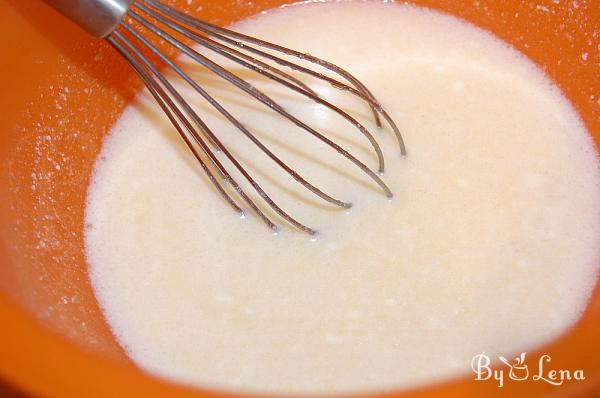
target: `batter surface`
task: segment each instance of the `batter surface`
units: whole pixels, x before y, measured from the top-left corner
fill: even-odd
[[[322,189],[354,204],[351,210],[335,209],[308,192],[280,170],[198,96],[188,96],[200,114],[282,207],[319,231],[315,238],[297,231],[278,220],[283,229],[275,236],[251,214],[241,220],[213,189],[169,123],[147,93],[126,110],[107,139],[96,166],[86,209],[86,248],[94,290],[117,339],[140,368],[182,383],[234,390],[302,393],[363,391],[407,387],[469,372],[471,357],[483,351],[493,357],[532,349],[562,334],[579,318],[596,280],[600,230],[600,173],[593,143],[569,103],[531,62],[499,40],[453,17],[405,5],[353,2],[298,5],[277,10],[237,24],[235,29],[326,58],[352,71],[374,92],[401,127],[410,154],[403,159],[390,129],[376,131],[366,105],[321,82],[305,79],[320,94],[347,109],[375,132],[388,160],[384,178],[396,195],[390,201],[348,162],[254,100],[200,68],[190,66],[191,74],[278,154]],[[254,81],[291,111],[338,141],[374,169],[377,164],[366,140],[350,125],[324,108],[262,81]],[[239,76],[250,77],[249,72],[222,62]]]

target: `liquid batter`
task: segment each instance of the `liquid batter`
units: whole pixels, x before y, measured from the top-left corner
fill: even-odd
[[[371,89],[401,127],[409,154],[403,159],[390,129],[376,130],[367,105],[320,81],[305,79],[319,94],[348,110],[373,130],[385,151],[387,166],[384,178],[396,195],[391,201],[347,161],[253,99],[199,67],[189,66],[193,77],[288,163],[325,191],[354,204],[350,210],[334,208],[308,192],[280,170],[198,96],[185,91],[198,112],[276,201],[287,211],[320,232],[313,238],[274,218],[282,228],[275,235],[250,213],[242,220],[216,193],[169,123],[146,92],[126,110],[108,138],[97,163],[87,201],[85,242],[92,283],[109,325],[131,358],[146,371],[183,383],[232,390],[299,393],[350,392],[408,387],[468,372],[472,356],[484,351],[492,358],[534,348],[563,334],[580,316],[596,280],[600,230],[600,175],[594,145],[570,104],[533,63],[493,36],[453,17],[406,5],[345,2],[296,5],[277,10],[237,24],[234,29],[319,56],[350,70]],[[323,107],[258,79],[252,82],[278,99],[284,107],[340,143],[374,169],[377,163],[366,140],[349,124]],[[252,74],[223,61],[225,66],[246,79]]]

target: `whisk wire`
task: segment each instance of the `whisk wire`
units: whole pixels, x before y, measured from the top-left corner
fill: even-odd
[[[178,117],[173,114],[167,100],[167,95],[164,91],[149,74],[143,65],[134,58],[132,54],[123,46],[122,42],[127,42],[127,40],[120,36],[117,31],[105,38],[124,58],[128,62],[144,83],[163,111],[177,131],[204,171],[217,190],[223,197],[239,214],[243,215],[244,212],[223,188],[218,180],[207,166],[195,147],[189,139],[180,124]]]
[[[358,79],[349,72],[336,65],[307,53],[302,53],[289,48],[211,24],[197,19],[155,0],[140,0],[135,3],[142,2],[155,8],[176,21],[183,21],[193,28],[233,45],[271,60],[277,63],[327,82],[336,88],[348,91],[367,102],[371,108],[377,126],[382,127],[379,117],[380,113],[392,129],[398,141],[402,155],[407,155],[405,144],[401,133],[395,122],[367,87]],[[256,48],[248,45],[244,41],[318,65],[335,73],[354,85],[356,89],[330,77]]]
[[[377,156],[378,162],[378,170],[380,173],[384,171],[384,157],[380,146],[373,136],[361,123],[338,107],[320,97],[312,90],[308,91],[304,87],[293,84],[270,72],[261,67],[254,65],[249,61],[235,55],[235,53],[244,54],[232,48],[217,42],[207,37],[203,37],[195,33],[180,23],[167,19],[139,3],[138,7],[150,16],[161,22],[170,28],[201,45],[237,63],[262,75],[326,107],[341,116],[360,131],[369,141]],[[283,73],[285,72],[273,67],[271,68]],[[249,58],[258,61],[250,56]]]
[[[263,92],[244,80],[219,65],[205,56],[199,53],[176,39],[168,33],[147,21],[134,11],[129,10],[129,15],[159,37],[165,40],[184,53],[208,69],[261,102],[271,109],[288,119],[298,126],[326,144],[345,157],[353,163],[377,184],[384,192],[387,197],[391,198],[393,194],[378,174],[374,172],[352,154],[287,111]]]
[[[318,196],[330,203],[345,208],[350,208],[352,203],[344,202],[329,195],[308,181],[279,158],[238,120],[221,105],[196,82],[186,73],[165,55],[150,43],[141,35],[133,29],[124,24],[124,28],[142,42],[146,46],[150,48],[162,60],[214,107],[221,114],[237,128],[241,131],[265,154],[297,181]],[[211,136],[209,138],[213,144],[215,139]],[[184,102],[184,106],[188,106]],[[194,114],[197,119],[197,114]]]
[[[160,81],[177,102],[185,111],[186,114],[197,124],[201,131],[210,136],[220,150],[244,177],[257,192],[262,199],[281,217],[296,227],[310,234],[317,232],[301,223],[279,207],[232,155],[208,127],[198,116],[172,85],[145,56],[119,33],[115,33],[146,66]],[[164,99],[174,108],[175,112],[185,125],[187,129],[192,135],[212,162],[225,176],[226,181],[230,182],[233,187],[244,200],[252,209],[256,213],[265,221],[270,228],[276,230],[277,226],[271,221],[247,195],[237,182],[225,169],[211,150],[198,135],[189,122],[167,95]]]
[[[122,33],[127,34],[149,50],[185,81],[225,118],[247,137],[257,147],[297,182],[325,201],[344,208],[349,208],[352,204],[335,198],[309,182],[280,158],[180,67],[139,31],[127,24],[134,20],[142,30],[146,30],[188,56],[213,73],[251,96],[334,150],[355,165],[382,189],[386,196],[392,197],[392,192],[379,175],[348,151],[306,123],[294,116],[268,95],[253,85],[197,51],[162,28],[160,24],[177,34],[322,105],[342,117],[366,137],[377,156],[380,173],[384,168],[384,157],[379,143],[365,126],[339,107],[321,97],[303,81],[271,64],[255,57],[260,57],[273,63],[324,81],[365,101],[372,110],[377,127],[381,127],[380,114],[391,127],[398,140],[402,154],[406,153],[402,137],[396,124],[368,89],[355,77],[343,69],[322,59],[200,21],[155,0],[137,0],[132,2],[126,14],[131,20],[121,20],[119,27],[105,38],[125,59],[139,76],[184,141],[220,195],[241,215],[246,213],[221,182],[229,184],[246,205],[271,229],[276,230],[277,226],[246,193],[211,149],[222,153],[267,205],[272,210],[283,219],[303,231],[313,235],[316,231],[300,222],[281,208],[274,201],[226,147],[152,61]],[[338,75],[353,86],[255,47],[258,46],[320,66]]]
[[[141,0],[177,20],[184,20],[188,24],[211,35],[219,33],[231,37],[267,48],[317,64],[331,70],[344,78],[356,86],[358,90],[375,100],[374,96],[361,82],[348,72],[337,66],[328,62],[308,54],[301,53],[285,47],[223,28],[217,26],[194,18],[180,11],[154,0]],[[251,50],[253,52],[260,51],[241,42],[235,42],[238,47]],[[376,111],[372,106],[373,115],[377,126],[381,128],[381,122]]]

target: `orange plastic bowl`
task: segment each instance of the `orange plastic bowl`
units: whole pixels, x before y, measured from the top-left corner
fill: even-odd
[[[104,136],[140,85],[124,63],[105,42],[91,38],[38,1],[1,0],[0,8],[0,198],[0,377],[24,392],[38,396],[63,397],[214,397],[228,394],[177,386],[145,374],[133,365],[115,341],[99,309],[88,280],[83,252],[84,200],[92,166]],[[596,0],[420,0],[413,2],[451,13],[491,31],[511,43],[541,66],[558,84],[576,107],[596,142],[600,143],[600,6]],[[600,292],[597,287],[588,308],[577,326],[552,344],[528,355],[528,364],[535,368],[540,354],[547,353],[553,357],[550,365],[563,369],[584,369],[585,382],[567,382],[558,388],[542,382],[511,382],[501,389],[492,382],[473,381],[471,376],[410,391],[386,394],[407,397],[471,397],[490,396],[533,397],[542,395],[577,396],[596,390],[600,381]],[[178,5],[209,21],[225,24],[281,4],[285,0],[256,0],[249,2],[230,0],[196,0],[190,5],[181,0]]]

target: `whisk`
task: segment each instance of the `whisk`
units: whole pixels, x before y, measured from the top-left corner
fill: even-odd
[[[331,196],[306,179],[289,166],[202,87],[201,83],[194,80],[172,59],[154,43],[158,39],[187,56],[241,91],[257,100],[301,129],[337,152],[369,177],[388,198],[393,194],[381,177],[385,167],[383,153],[377,140],[365,126],[341,108],[321,97],[306,84],[283,69],[287,69],[316,78],[359,98],[370,107],[377,127],[382,128],[382,118],[393,131],[398,141],[402,155],[406,154],[405,145],[397,125],[365,85],[347,71],[323,59],[199,20],[156,0],[44,0],[95,37],[103,38],[119,52],[138,75],[181,137],[214,187],[233,209],[243,216],[242,202],[250,209],[271,229],[278,230],[277,226],[244,190],[216,155],[219,151],[275,213],[294,226],[312,235],[317,231],[305,225],[282,209],[265,191],[231,153],[175,88],[163,72],[163,65],[171,69],[275,163],[300,184],[325,201],[343,208],[350,208],[352,204]],[[273,81],[327,108],[342,117],[368,140],[377,158],[377,170],[373,170],[340,145],[290,113],[273,98],[209,58],[209,54],[217,54]],[[305,65],[313,65],[338,77],[334,78]],[[237,195],[237,200],[225,188],[227,183]],[[301,63],[289,61],[297,58]]]

